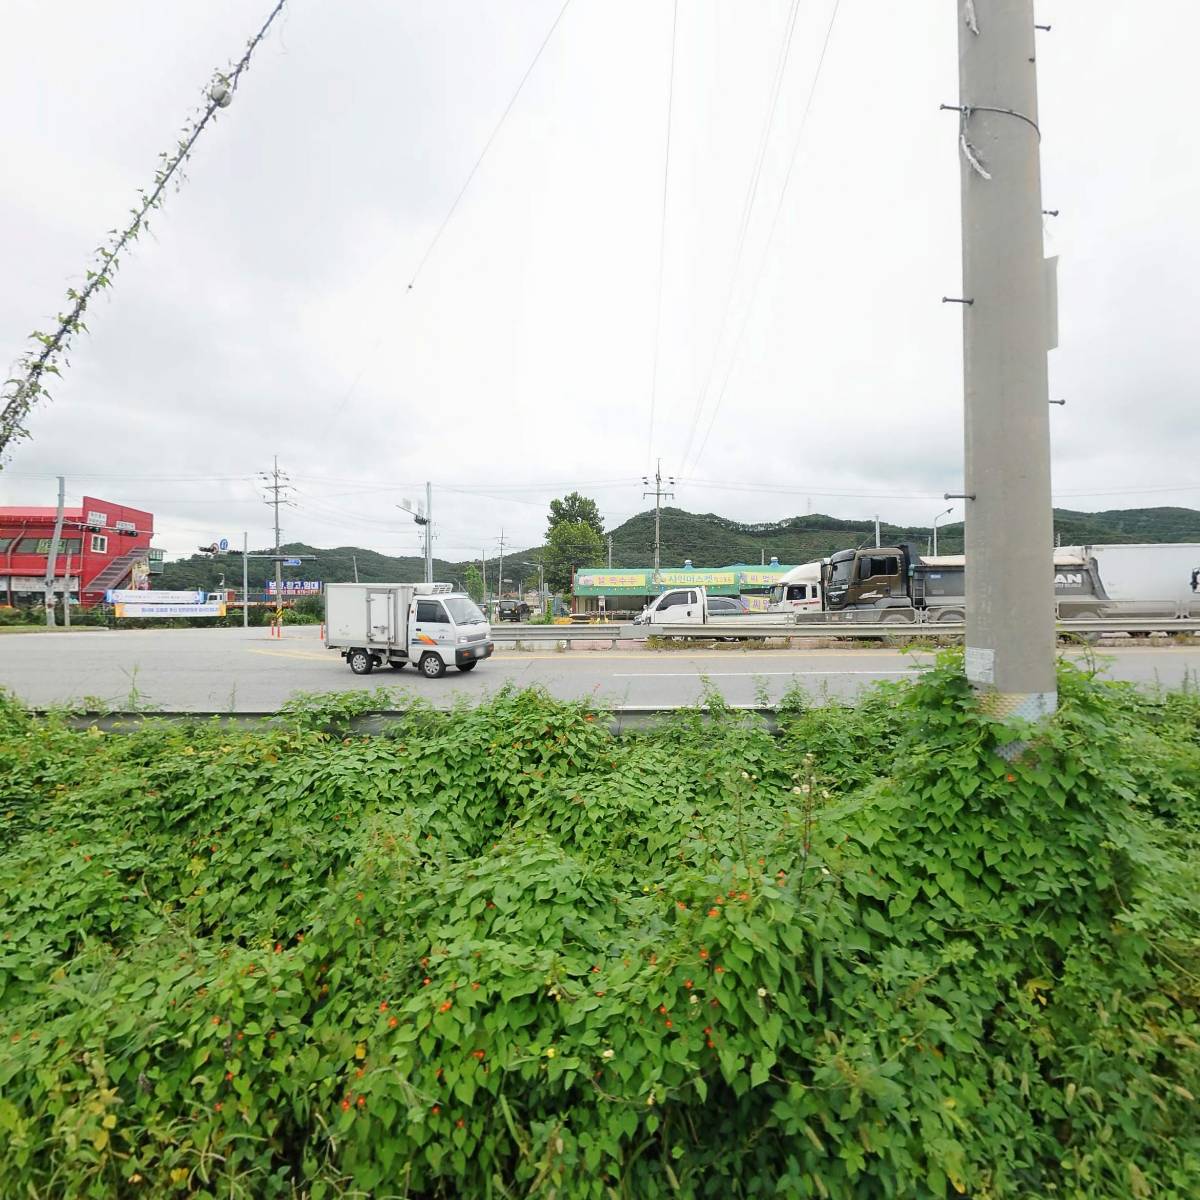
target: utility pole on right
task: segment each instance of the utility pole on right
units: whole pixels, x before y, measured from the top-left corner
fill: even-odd
[[[661,458],[658,458],[656,466],[653,491],[644,491],[643,497],[655,496],[655,526],[653,560],[653,580],[656,586],[660,583],[661,549],[661,503],[664,498],[674,498],[674,493],[663,489],[663,478],[661,472]],[[650,483],[650,477],[644,475],[643,484],[648,487]],[[667,481],[672,487],[676,480],[672,477]]]
[[[964,328],[965,440],[966,672],[987,710],[999,718],[1046,716],[1057,709],[1055,662],[1056,646],[1048,408],[1047,350],[1052,347],[1053,303],[1043,251],[1034,11],[1033,0],[958,0],[960,81],[959,132],[962,225],[963,295],[945,299],[962,303]]]

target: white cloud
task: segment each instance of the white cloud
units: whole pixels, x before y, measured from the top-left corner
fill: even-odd
[[[411,292],[408,281],[560,6],[558,0],[507,4],[292,0],[218,124],[204,135],[188,174],[93,314],[61,382],[0,478],[0,501],[45,503],[61,470],[74,496],[86,488],[156,511],[160,544],[179,554],[211,534],[266,540],[270,520],[252,481],[277,452],[299,487],[284,536],[414,551],[418,532],[392,504],[434,480],[441,555],[466,556],[501,533],[522,546],[539,538],[548,497],[588,483],[613,523],[642,507],[640,476],[655,453],[676,473],[706,380],[695,450],[729,375],[695,478],[739,487],[677,486],[679,506],[764,521],[807,509],[926,522],[961,479],[961,316],[938,302],[960,279],[955,119],[936,107],[957,98],[956,23],[951,7],[843,0],[773,242],[766,242],[832,4],[803,5],[726,324],[722,324],[738,232],[789,4],[685,0],[680,6],[654,446],[648,445],[671,5],[619,0],[574,0]],[[1199,169],[1182,120],[1200,98],[1190,59],[1200,15],[1186,0],[1160,0],[1152,21],[1127,5],[1057,4],[1051,34],[1038,34],[1043,165],[1049,253],[1060,253],[1061,348],[1051,356],[1054,446],[1056,491],[1071,508],[1200,503],[1200,490],[1125,494],[1123,489],[1199,484],[1194,323],[1200,278]],[[231,0],[111,3],[10,1],[0,21],[0,103],[8,116],[0,197],[0,352],[11,360],[86,267],[88,252],[132,205],[215,69],[237,53],[268,7]]]

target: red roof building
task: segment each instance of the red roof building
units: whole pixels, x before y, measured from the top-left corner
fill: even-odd
[[[161,566],[161,553],[152,551],[153,516],[146,511],[84,495],[79,507],[65,509],[55,568],[55,592],[70,590],[73,600],[86,608],[102,602],[108,588],[148,588],[152,566]],[[54,506],[0,507],[0,604],[16,605],[41,603],[56,514]]]

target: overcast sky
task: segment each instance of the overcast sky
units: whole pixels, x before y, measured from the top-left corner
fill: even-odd
[[[283,538],[414,553],[419,531],[394,505],[433,480],[438,555],[456,559],[541,539],[547,500],[574,487],[597,498],[611,526],[644,507],[640,477],[660,454],[681,508],[761,521],[812,511],[927,523],[961,484],[961,311],[939,301],[961,281],[956,120],[937,105],[957,102],[956,14],[952,1],[841,0],[806,120],[804,116],[834,0],[801,0],[748,222],[742,226],[793,0],[678,0],[659,319],[657,315],[673,15],[671,0],[572,0],[437,244],[432,240],[557,15],[563,0],[289,0],[228,107],[201,138],[187,174],[91,315],[61,380],[0,475],[0,503],[53,503],[55,474],[66,473],[71,501],[87,491],[154,511],[160,544],[173,556],[220,536],[266,544],[271,520],[254,480],[277,453],[295,486]],[[1060,348],[1050,355],[1054,465],[1056,503],[1077,509],[1200,504],[1197,337],[1200,290],[1200,167],[1191,131],[1200,102],[1200,7],[1191,0],[1059,0],[1038,10],[1053,31],[1038,35],[1043,177],[1047,254],[1060,254]],[[269,0],[7,0],[0,14],[0,356],[14,361],[29,330],[46,326],[107,231],[123,221],[217,68],[236,56],[270,9]]]

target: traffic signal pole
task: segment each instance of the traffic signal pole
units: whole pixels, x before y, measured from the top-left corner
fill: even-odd
[[[1047,356],[1054,317],[1043,248],[1033,0],[957,0],[960,79],[959,125],[963,282],[961,302],[964,326],[965,435],[966,671],[986,710],[998,717],[1038,718],[1056,710],[1056,643],[1049,443]]]

